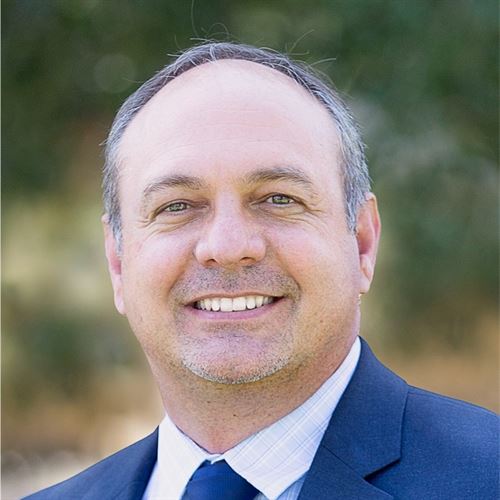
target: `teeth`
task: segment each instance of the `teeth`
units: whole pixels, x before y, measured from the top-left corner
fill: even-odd
[[[202,310],[227,312],[240,311],[257,308],[270,303],[274,301],[273,297],[257,295],[259,296],[244,296],[233,298],[207,298],[196,302],[195,307]]]
[[[239,297],[232,300],[232,307],[233,311],[242,311],[246,309],[246,301],[245,297]]]
[[[231,298],[222,298],[221,301],[221,306],[220,310],[223,312],[231,312],[233,309],[232,305],[233,301]]]

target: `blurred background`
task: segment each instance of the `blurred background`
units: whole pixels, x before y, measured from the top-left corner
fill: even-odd
[[[496,0],[283,0],[141,1],[68,0],[2,0],[3,165],[2,472],[3,499],[12,499],[62,478],[150,432],[163,416],[160,402],[146,363],[126,321],[115,312],[102,249],[100,188],[101,146],[116,110],[127,95],[170,60],[168,56],[203,39],[234,40],[285,51],[331,77],[362,125],[371,170],[383,220],[383,239],[374,287],[363,303],[363,332],[381,359],[411,383],[498,410],[498,28],[498,13]]]

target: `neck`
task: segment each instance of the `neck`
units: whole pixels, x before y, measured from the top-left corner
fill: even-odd
[[[230,385],[210,382],[188,372],[181,377],[173,377],[163,372],[161,375],[155,370],[159,384],[164,406],[170,418],[177,427],[201,447],[211,453],[222,453],[235,446],[248,437],[277,421],[301,405],[318,390],[321,385],[335,372],[347,355],[352,345],[352,341],[338,351],[336,356],[329,356],[325,359],[303,364],[295,368],[281,371],[271,376],[256,382]]]

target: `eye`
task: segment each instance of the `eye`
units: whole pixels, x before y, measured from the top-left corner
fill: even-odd
[[[283,194],[275,194],[273,195],[268,197],[265,201],[268,203],[275,205],[289,205],[295,203],[295,200]]]
[[[163,207],[162,211],[167,212],[173,213],[185,211],[190,206],[185,202],[180,201],[169,204],[164,207]]]

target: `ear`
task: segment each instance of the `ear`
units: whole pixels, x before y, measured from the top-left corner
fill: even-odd
[[[101,219],[103,224],[105,243],[105,251],[114,294],[114,298],[115,306],[119,313],[125,314],[125,307],[123,299],[122,272],[122,266],[121,257],[118,248],[118,244],[108,221],[108,215],[104,214]]]
[[[358,211],[356,233],[358,247],[361,276],[359,293],[363,294],[368,292],[373,278],[380,235],[381,227],[376,198],[373,193],[369,193],[366,197],[365,202]]]

